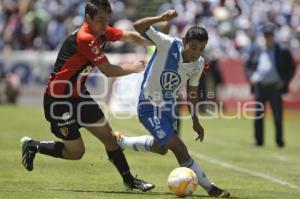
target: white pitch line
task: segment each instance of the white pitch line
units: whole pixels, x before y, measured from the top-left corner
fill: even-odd
[[[189,152],[191,152],[193,156],[198,157],[196,158],[201,159],[211,163],[219,165],[225,168],[232,169],[232,170],[258,177],[271,181],[271,182],[279,184],[300,191],[300,187],[299,186],[288,182],[274,177],[266,174],[254,171],[244,168],[236,166],[220,160],[212,158],[210,158],[202,154],[196,153],[192,151]]]

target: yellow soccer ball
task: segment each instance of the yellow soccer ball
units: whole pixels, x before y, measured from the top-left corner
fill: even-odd
[[[195,172],[188,168],[184,167],[180,167],[175,169],[169,174],[167,185],[168,184],[169,189],[177,196],[183,197],[186,196],[192,195],[195,191],[197,187],[198,183],[197,177],[195,173]]]

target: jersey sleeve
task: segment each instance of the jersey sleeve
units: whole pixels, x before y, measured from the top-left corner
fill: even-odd
[[[105,37],[107,41],[117,41],[121,39],[123,35],[123,31],[122,29],[114,28],[109,26],[106,28]]]
[[[107,58],[100,48],[98,40],[93,36],[88,34],[84,34],[86,35],[78,35],[77,40],[77,47],[78,51],[94,65],[98,65],[109,62]]]
[[[165,34],[155,30],[151,25],[149,28],[143,35],[144,36],[148,39],[152,40],[156,45],[157,46],[162,46],[166,44],[166,42],[171,43],[174,39],[171,37]]]
[[[202,61],[197,63],[201,65],[200,66],[198,72],[194,73],[190,78],[189,81],[189,85],[195,87],[197,87],[199,85],[199,81],[201,76],[203,72],[204,64],[204,59],[202,63]]]

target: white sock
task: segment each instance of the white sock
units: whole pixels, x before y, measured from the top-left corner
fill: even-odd
[[[210,191],[212,183],[209,180],[199,165],[191,158],[190,160],[185,163],[181,164],[180,166],[189,168],[195,172],[197,176],[198,180],[198,184],[202,186],[207,192]]]
[[[120,147],[123,149],[127,148],[132,150],[137,151],[150,152],[150,148],[153,144],[154,140],[154,137],[147,135],[143,136],[138,136],[132,137],[122,136],[122,138],[119,143]]]

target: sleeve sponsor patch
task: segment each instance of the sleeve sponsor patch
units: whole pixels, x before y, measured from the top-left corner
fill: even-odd
[[[94,55],[98,55],[100,52],[100,50],[98,46],[95,46],[91,48],[91,51]]]
[[[93,39],[88,45],[90,48],[94,45],[95,41]]]

